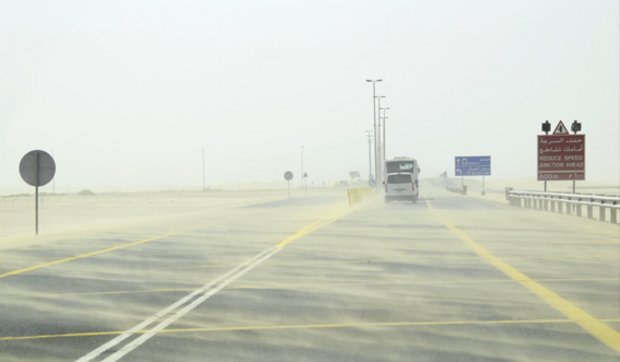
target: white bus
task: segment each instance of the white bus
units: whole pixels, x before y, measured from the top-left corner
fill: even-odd
[[[385,189],[385,202],[389,202],[393,200],[407,200],[416,203],[419,196],[419,184],[418,180],[420,171],[417,161],[412,158],[398,157],[385,161],[385,178],[383,182]]]

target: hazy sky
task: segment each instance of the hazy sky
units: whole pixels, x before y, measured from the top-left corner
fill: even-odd
[[[618,182],[620,175],[619,0],[408,1],[120,1],[0,1],[0,190],[29,190],[18,174],[19,159],[30,149],[53,151],[57,164],[56,190],[83,188],[118,189],[140,186],[202,186],[201,147],[205,148],[208,185],[242,182],[280,180],[287,168],[300,175],[300,147],[304,144],[306,169],[313,181],[346,179],[351,169],[367,175],[368,157],[365,132],[372,124],[372,89],[366,78],[384,78],[377,88],[389,108],[387,156],[416,156],[425,177],[434,176],[447,169],[454,176],[454,155],[492,155],[493,178],[536,177],[536,137],[544,120],[582,121],[587,140],[586,179]]]

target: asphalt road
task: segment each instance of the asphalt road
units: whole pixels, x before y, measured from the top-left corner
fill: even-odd
[[[509,207],[504,203],[457,195],[424,183],[419,204],[401,203],[385,204],[379,196],[349,208],[343,190],[312,190],[307,197],[195,209],[182,217],[159,218],[151,224],[60,236],[0,249],[0,361],[126,360],[131,361],[460,361],[616,361],[620,360],[620,230],[619,226],[565,215]]]

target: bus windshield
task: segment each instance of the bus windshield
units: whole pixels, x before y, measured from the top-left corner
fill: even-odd
[[[413,172],[415,166],[414,161],[393,161],[391,162],[387,162],[386,165],[386,172],[388,173],[403,172]]]

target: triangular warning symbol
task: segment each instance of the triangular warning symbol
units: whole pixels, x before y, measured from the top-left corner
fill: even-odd
[[[559,121],[559,122],[554,131],[553,130],[553,135],[568,135],[569,133],[562,121]]]

